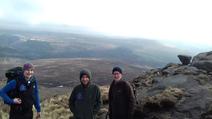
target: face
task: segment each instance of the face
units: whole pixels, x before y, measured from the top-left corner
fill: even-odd
[[[24,76],[26,79],[30,79],[34,73],[34,70],[32,69],[27,69],[29,70],[24,70]]]
[[[116,71],[113,72],[113,77],[115,81],[117,81],[121,80],[122,76],[122,74],[120,72]]]
[[[89,77],[87,75],[83,75],[81,79],[82,84],[84,85],[88,85],[89,81]]]

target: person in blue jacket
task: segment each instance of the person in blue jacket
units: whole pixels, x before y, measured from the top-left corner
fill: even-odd
[[[3,99],[5,103],[10,105],[9,119],[32,119],[33,117],[33,112],[32,110],[33,104],[37,110],[36,119],[40,118],[41,114],[40,100],[39,96],[38,85],[37,81],[34,75],[34,68],[33,64],[29,63],[26,64],[24,64],[23,69],[23,73],[18,77],[18,81],[16,80],[12,80],[7,83],[0,91],[0,95]],[[10,98],[7,93],[12,90],[17,90],[17,92],[15,96],[15,98]]]

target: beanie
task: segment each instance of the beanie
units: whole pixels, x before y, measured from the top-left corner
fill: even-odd
[[[112,75],[115,71],[117,71],[122,74],[122,69],[119,67],[114,67],[112,71]]]
[[[23,70],[25,70],[34,69],[34,65],[30,63],[27,63],[23,65]]]

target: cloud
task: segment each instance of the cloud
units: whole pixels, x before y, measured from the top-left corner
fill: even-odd
[[[30,0],[1,0],[0,3],[0,10],[2,15],[2,19],[21,21],[22,21],[26,22],[29,17],[32,17],[33,14],[39,11],[39,6],[36,6],[35,2],[34,2]]]
[[[176,1],[164,0],[150,0],[146,1],[138,0],[35,0],[0,0],[0,18],[4,17],[10,19],[22,20],[23,21],[32,24],[48,23],[55,24],[60,24],[74,26],[81,26],[89,28],[98,32],[104,33],[108,35],[124,36],[137,37],[148,38],[152,39],[180,41],[184,42],[201,43],[208,43],[212,44],[211,38],[212,38],[211,30],[212,32],[212,20],[211,13],[212,9],[210,0],[180,0]]]

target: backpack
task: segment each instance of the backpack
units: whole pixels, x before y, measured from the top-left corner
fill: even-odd
[[[16,81],[21,74],[22,74],[23,70],[23,68],[18,66],[19,67],[15,67],[10,69],[6,71],[5,75],[7,79],[7,83],[11,81],[12,80],[16,79]]]
[[[15,98],[18,94],[19,80],[19,76],[22,75],[23,71],[23,68],[21,67],[16,67],[12,68],[6,71],[5,76],[7,79],[7,83],[11,81],[12,80],[16,80],[16,88],[12,90],[7,92],[7,95],[11,98]],[[5,101],[4,103],[6,103]]]

